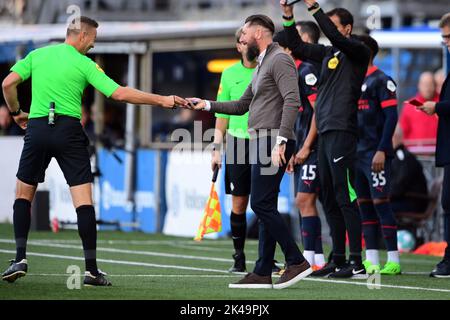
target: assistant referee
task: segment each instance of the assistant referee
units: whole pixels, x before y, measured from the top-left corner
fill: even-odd
[[[72,21],[68,28],[65,43],[44,47],[33,51],[11,68],[11,72],[4,80],[2,84],[4,96],[11,114],[20,126],[27,129],[17,175],[16,199],[13,208],[13,218],[16,247],[16,258],[2,275],[3,280],[12,282],[26,275],[28,267],[26,256],[26,248],[31,218],[30,209],[38,184],[44,181],[45,171],[51,159],[56,158],[68,184],[78,219],[78,229],[84,251],[86,272],[83,285],[100,286],[112,285],[97,268],[96,257],[96,243],[97,237],[95,213],[92,198],[92,185],[93,179],[87,147],[88,139],[81,126],[81,101],[85,88],[90,84],[106,96],[116,100],[136,104],[156,105],[171,109],[176,105],[187,105],[185,100],[175,96],[163,96],[147,93],[134,89],[120,86],[108,77],[98,65],[85,55],[94,45],[97,35],[98,22],[86,17],[80,17]],[[32,102],[29,114],[21,110],[18,99],[17,86],[32,76]]]

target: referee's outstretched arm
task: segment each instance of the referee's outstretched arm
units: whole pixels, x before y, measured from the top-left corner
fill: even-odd
[[[73,204],[77,214],[78,232],[82,241],[85,259],[85,272],[84,284],[91,286],[111,286],[110,282],[97,267],[96,252],[97,239],[96,218],[92,195],[92,184],[94,180],[87,148],[88,140],[81,126],[81,104],[84,91],[89,84],[106,96],[115,100],[136,104],[154,105],[169,108],[187,105],[187,101],[177,96],[163,96],[121,86],[107,76],[101,68],[85,54],[94,47],[97,35],[98,22],[87,17],[81,17],[71,22],[67,30],[66,39],[64,43],[39,48],[31,52],[11,68],[11,73],[3,80],[2,87],[6,102],[15,121],[23,128],[27,128],[26,137],[16,176],[16,199],[13,206],[14,233],[16,245],[16,258],[2,275],[2,279],[11,283],[26,275],[28,268],[26,253],[27,242],[31,221],[31,206],[38,184],[45,181],[45,172],[51,159],[55,158],[59,165],[69,186]],[[18,99],[17,87],[28,78],[32,79],[32,101],[29,114],[21,111]]]
[[[155,94],[149,93],[144,92],[133,88],[120,86],[117,90],[115,90],[111,96],[111,98],[117,101],[125,102],[133,104],[148,105],[154,105],[163,107],[168,108],[172,108],[178,106],[187,106],[188,102],[184,99],[177,96],[163,96]]]
[[[177,106],[186,106],[189,102],[177,96],[164,96],[148,93],[131,88],[120,86],[107,76],[103,70],[96,63],[85,55],[94,47],[97,36],[98,23],[86,17],[80,17],[79,23],[75,20],[68,26],[65,43],[60,46],[51,46],[30,52],[26,57],[18,62],[11,69],[11,73],[3,80],[2,87],[7,105],[14,119],[22,128],[26,128],[28,114],[21,111],[18,99],[17,90],[18,85],[34,75],[33,85],[34,91],[38,96],[33,99],[36,109],[38,105],[48,105],[49,92],[58,92],[59,97],[65,96],[74,103],[74,109],[78,108],[78,100],[81,107],[81,97],[87,82],[106,96],[118,101],[136,104],[154,105],[172,109]],[[54,71],[52,80],[45,76],[40,67],[51,69],[55,62],[64,59],[64,64]],[[67,101],[53,101],[58,105],[67,105]],[[62,89],[58,87],[61,83],[65,83],[66,87]]]

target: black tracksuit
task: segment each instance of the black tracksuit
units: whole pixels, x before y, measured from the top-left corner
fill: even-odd
[[[323,32],[331,42],[333,46],[326,46],[318,44],[309,44],[302,41],[296,30],[294,25],[285,28],[287,34],[289,47],[297,58],[320,62],[322,66],[315,111],[319,138],[318,156],[319,160],[319,169],[324,208],[328,218],[332,235],[334,259],[337,264],[342,264],[345,259],[345,232],[348,231],[350,246],[350,259],[361,262],[361,220],[356,203],[356,195],[352,187],[353,182],[357,140],[357,121],[358,101],[361,95],[361,89],[366,73],[370,57],[370,50],[361,42],[353,37],[347,38],[342,35],[327,15],[321,9],[313,15]]]
[[[446,259],[450,259],[450,179],[450,101],[450,75],[448,75],[443,85],[440,96],[439,101],[436,105],[436,114],[439,116],[436,152],[436,166],[440,167],[444,167],[444,177],[442,189],[442,205],[444,212],[444,221],[445,239],[447,242],[447,246],[445,254]]]

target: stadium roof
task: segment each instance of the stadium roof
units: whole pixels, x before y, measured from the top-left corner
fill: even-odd
[[[197,21],[147,22],[101,22],[98,31],[98,36],[96,46],[90,54],[145,54],[150,50],[154,52],[182,51],[227,48],[234,47],[234,32],[243,22],[236,20],[230,21]],[[52,42],[64,40],[67,26],[65,24],[39,25],[0,25],[3,27],[0,36],[0,63],[8,61],[15,61],[18,57],[16,48],[21,45],[26,48],[25,53],[35,48]],[[376,39],[382,48],[402,48],[437,49],[441,47],[441,37],[438,29],[413,27],[394,30],[380,30],[372,32],[372,36]],[[321,43],[329,44],[328,39],[322,38]],[[153,42],[149,47],[148,42]]]
[[[241,25],[241,21],[174,21],[170,22],[101,22],[98,31],[98,41],[111,42],[133,42],[153,40],[187,39],[194,37],[198,38],[204,37],[227,36],[234,34],[235,30]],[[404,28],[397,30],[383,30],[375,31],[371,34],[379,43],[381,47],[426,48],[439,48],[441,41],[440,34],[438,29],[425,28]],[[25,25],[3,26],[0,35],[0,44],[11,43],[43,43],[53,41],[63,40],[65,36],[67,26],[64,24],[55,24],[51,25]]]
[[[242,21],[209,21],[197,22],[176,21],[172,22],[101,22],[98,31],[98,41],[124,41],[128,42],[158,39],[221,36],[234,34],[235,30],[241,25]],[[0,44],[7,43],[48,42],[58,40],[63,40],[65,37],[67,25],[63,24],[55,24],[51,25],[25,25],[3,26],[0,35]]]
[[[420,48],[424,49],[441,48],[441,44],[442,40],[440,32],[438,29],[421,27],[419,28],[403,28],[392,30],[378,30],[371,33],[371,36],[376,39],[380,46],[386,48]]]

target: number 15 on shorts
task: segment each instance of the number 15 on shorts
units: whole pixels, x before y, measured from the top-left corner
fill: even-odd
[[[316,179],[316,165],[303,165],[302,168],[302,175],[301,179],[304,180],[308,181],[312,181]]]

